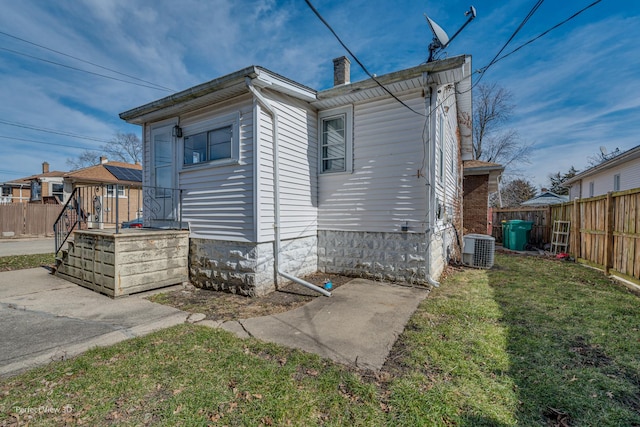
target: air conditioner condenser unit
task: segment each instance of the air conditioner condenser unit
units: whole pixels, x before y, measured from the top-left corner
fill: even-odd
[[[464,236],[463,242],[462,260],[465,265],[478,268],[484,268],[488,269],[492,267],[494,263],[495,249],[495,240],[493,236],[478,234],[469,234]]]

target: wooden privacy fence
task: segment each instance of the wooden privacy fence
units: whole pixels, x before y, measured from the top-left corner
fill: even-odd
[[[529,244],[539,247],[551,242],[554,220],[570,221],[569,252],[578,260],[603,270],[608,274],[613,274],[640,285],[640,213],[640,188],[629,190],[586,199],[577,199],[572,202],[540,208],[494,208],[492,212],[492,234],[498,242],[503,242],[501,222],[516,219],[533,222]]]
[[[554,220],[571,220],[570,253],[580,261],[602,269],[608,274],[612,273],[640,285],[640,216],[638,212],[640,205],[640,188],[612,193],[602,196],[579,200],[551,207],[550,219],[552,224]]]
[[[17,203],[0,205],[0,236],[5,237],[17,237],[26,235],[33,236],[53,236],[53,224],[61,211],[63,205],[45,204]]]
[[[529,243],[536,246],[541,247],[546,243],[550,243],[550,235],[553,222],[548,222],[551,212],[549,207],[543,207],[541,208],[493,208],[492,213],[492,236],[499,242],[503,242],[503,238],[502,221],[517,220],[523,220],[533,222]]]

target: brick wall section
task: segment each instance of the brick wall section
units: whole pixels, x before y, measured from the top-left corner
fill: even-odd
[[[463,188],[463,218],[465,234],[472,233],[487,234],[488,188],[488,181],[489,175],[473,175],[464,177]]]

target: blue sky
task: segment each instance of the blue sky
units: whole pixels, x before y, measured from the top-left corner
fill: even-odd
[[[52,170],[68,170],[67,158],[79,156],[83,149],[95,149],[120,131],[140,134],[141,128],[121,122],[118,113],[173,93],[144,86],[160,85],[178,91],[251,65],[260,65],[313,88],[322,89],[332,86],[332,58],[347,54],[302,0],[281,1],[259,0],[57,0],[0,0],[0,147],[0,183],[40,172],[42,161],[48,161]],[[491,67],[481,81],[499,84],[513,93],[516,114],[509,126],[535,147],[529,164],[520,165],[519,174],[541,187],[550,173],[567,170],[571,165],[583,170],[600,146],[623,151],[640,144],[640,3],[618,0],[603,0],[583,14]],[[469,1],[358,0],[346,1],[312,0],[314,5],[370,71],[379,75],[421,64],[428,56],[427,48],[432,36],[423,15],[427,13],[451,35],[464,23]],[[473,1],[478,16],[447,48],[446,55],[472,54],[474,70],[487,65],[534,5],[535,0],[488,1]],[[508,52],[586,6],[594,0],[545,1],[504,52]],[[136,80],[21,41],[17,37],[140,79]],[[367,78],[352,60],[352,82]],[[67,68],[72,67],[112,77],[106,78]],[[67,65],[62,67],[32,57]]]

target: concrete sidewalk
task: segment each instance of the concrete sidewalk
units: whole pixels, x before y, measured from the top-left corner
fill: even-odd
[[[280,314],[224,323],[220,327],[233,332],[240,337],[252,336],[259,339],[314,353],[341,363],[367,369],[380,370],[397,338],[403,331],[406,323],[419,304],[429,294],[427,289],[386,284],[363,279],[355,279],[334,290],[331,298],[319,297],[302,307]]]
[[[74,356],[94,347],[114,344],[120,341],[184,322],[190,314],[174,308],[153,303],[138,296],[127,297],[115,300],[51,275],[47,269],[40,268],[0,273],[0,357],[0,377],[8,376],[33,367]]]
[[[7,256],[22,255],[37,254],[54,253],[55,247],[54,238],[43,237],[39,238],[24,238],[0,239],[0,257]]]
[[[8,376],[30,368],[77,355],[93,347],[108,345],[188,321],[196,322],[205,315],[190,314],[171,307],[153,303],[140,296],[130,296],[115,300],[51,275],[45,268],[0,272],[0,377]],[[355,279],[333,291],[332,298],[320,297],[297,309],[274,315],[222,323],[205,320],[200,324],[226,329],[241,337],[253,337],[313,353],[347,365],[376,370],[381,369],[393,345],[418,305],[429,294],[426,289],[385,284],[362,279]]]

